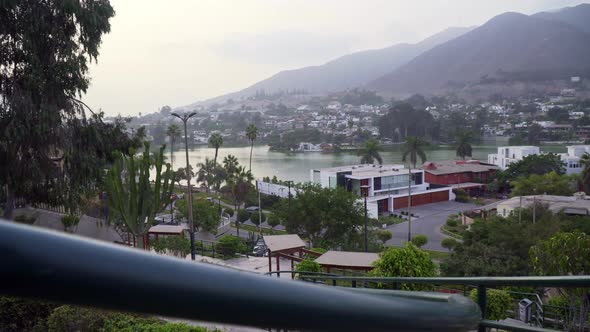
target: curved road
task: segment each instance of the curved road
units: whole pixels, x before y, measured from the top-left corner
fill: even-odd
[[[422,248],[426,249],[445,252],[449,250],[442,247],[440,242],[445,238],[448,237],[440,232],[440,228],[446,221],[448,216],[456,213],[471,210],[477,207],[475,204],[467,203],[460,203],[452,201],[442,202],[413,207],[411,211],[416,217],[412,217],[412,236],[422,234],[428,236],[428,243]],[[388,226],[386,229],[392,232],[393,238],[385,243],[388,246],[402,246],[407,242],[408,226],[408,221],[399,224]]]

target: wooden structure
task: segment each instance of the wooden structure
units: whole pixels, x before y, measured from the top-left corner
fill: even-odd
[[[333,268],[339,269],[352,270],[369,271],[373,269],[373,264],[380,256],[376,253],[355,252],[337,251],[328,251],[316,259],[315,262],[319,263],[324,270],[329,274]]]
[[[185,226],[177,225],[164,225],[156,225],[151,227],[148,232],[146,236],[146,248],[149,248],[149,244],[150,236],[153,235],[155,236],[155,240],[157,241],[160,235],[165,236],[179,236],[184,237],[184,232],[187,228]]]
[[[276,261],[276,271],[280,271],[280,258],[285,258],[291,260],[291,270],[294,266],[294,262],[299,262],[303,260],[303,256],[305,253],[317,256],[321,254],[305,249],[306,244],[297,234],[288,234],[286,235],[273,235],[263,236],[263,239],[267,248],[269,263],[269,272],[272,272],[272,257],[275,257]]]

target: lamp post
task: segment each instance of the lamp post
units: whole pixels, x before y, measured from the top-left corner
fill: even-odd
[[[407,211],[408,221],[408,237],[407,242],[411,242],[411,215],[411,198],[412,200],[411,193],[411,186],[412,178],[411,167],[408,167],[409,180],[408,181],[408,207]]]
[[[363,193],[364,199],[364,208],[365,212],[364,219],[364,248],[365,252],[368,252],[368,218],[367,201],[367,197],[369,193],[369,190],[370,186],[368,185],[364,185],[360,186],[360,188],[365,190],[361,193]]]
[[[184,123],[185,143],[186,164],[187,180],[188,202],[188,211],[189,227],[190,227],[189,231],[191,246],[191,260],[195,261],[195,243],[194,234],[195,232],[193,218],[193,211],[192,207],[193,205],[191,184],[190,167],[188,153],[188,144],[187,123],[188,119],[189,119],[198,113],[195,112],[191,112],[193,113],[180,115],[176,113],[172,113],[171,115],[180,119]]]

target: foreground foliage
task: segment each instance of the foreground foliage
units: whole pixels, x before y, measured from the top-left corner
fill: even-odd
[[[371,276],[380,277],[432,277],[436,276],[436,267],[428,253],[421,250],[412,243],[407,243],[405,247],[401,248],[390,247],[385,251],[381,253],[379,259],[373,264],[374,268],[370,273]],[[407,290],[424,290],[429,289],[429,285],[411,284],[402,284],[400,289]]]

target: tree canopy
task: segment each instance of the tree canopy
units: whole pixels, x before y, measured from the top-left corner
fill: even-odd
[[[216,234],[218,228],[221,222],[220,214],[217,206],[206,200],[200,199],[195,199],[193,202],[193,220],[196,230]],[[176,206],[183,217],[188,218],[188,206],[186,198],[185,200],[177,200]]]
[[[373,164],[376,160],[379,164],[383,164],[383,160],[379,152],[380,146],[379,148],[379,143],[375,138],[371,138],[365,142],[362,147],[357,154],[362,157],[360,161],[362,164]]]
[[[281,201],[275,213],[289,233],[295,233],[310,240],[313,246],[318,246],[328,248],[362,248],[363,241],[358,229],[364,222],[364,208],[355,195],[341,188],[322,188],[318,185],[310,184],[305,184],[295,197],[291,201],[291,208],[289,209],[286,200]]]
[[[102,114],[87,117],[85,104],[77,99],[89,87],[88,63],[97,59],[103,35],[110,31],[109,19],[115,15],[109,1],[104,0],[53,2],[33,1],[4,1],[0,15],[0,186],[6,186],[8,193],[8,207],[5,212],[9,217],[14,196],[25,197],[32,201],[40,201],[63,204],[63,197],[76,197],[80,190],[93,187],[97,180],[95,176],[103,166],[96,154],[110,153],[100,141],[95,141],[97,132],[102,134]],[[101,139],[113,139],[107,136],[100,135]]]
[[[511,186],[513,187],[512,194],[514,196],[520,196],[544,194],[551,195],[570,196],[575,192],[576,182],[574,177],[566,175],[560,175],[554,172],[550,172],[542,175],[533,174],[528,177],[521,177],[516,180],[511,182]]]

